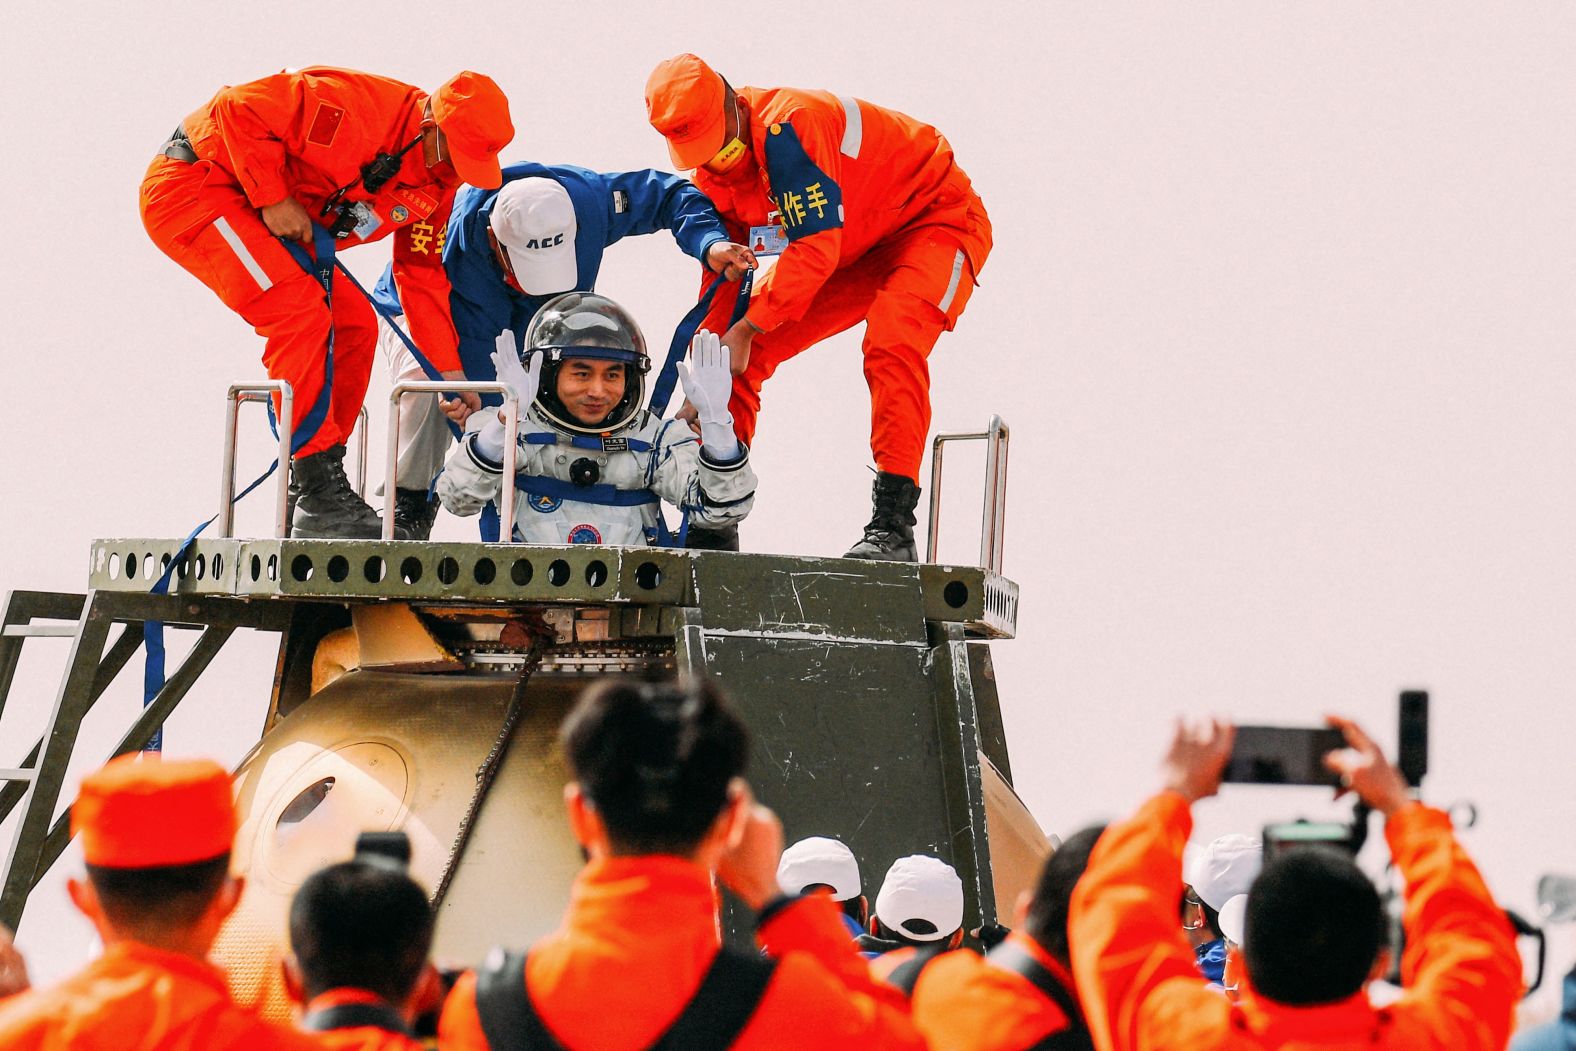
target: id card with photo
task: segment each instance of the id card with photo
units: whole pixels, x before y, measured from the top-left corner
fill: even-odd
[[[779,225],[767,225],[765,226],[751,226],[749,234],[749,248],[758,256],[775,256],[780,254],[788,247],[789,241],[783,227]]]

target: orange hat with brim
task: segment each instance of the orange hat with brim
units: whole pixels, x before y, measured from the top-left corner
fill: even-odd
[[[81,840],[84,859],[90,865],[108,868],[148,868],[191,864],[211,860],[231,851],[238,824],[230,776],[221,766],[209,760],[164,760],[152,754],[130,754],[116,758],[83,780],[71,814],[71,832]]]
[[[511,120],[506,96],[491,78],[471,71],[462,71],[438,88],[431,99],[433,118],[444,135],[455,170],[463,181],[483,189],[496,189],[502,185],[502,174],[497,154],[513,139],[515,133]]]
[[[666,138],[673,162],[680,169],[693,171],[709,161],[723,148],[726,125],[724,105],[726,94],[723,78],[696,55],[686,53],[665,61],[654,69],[646,85],[645,97],[650,124]]]

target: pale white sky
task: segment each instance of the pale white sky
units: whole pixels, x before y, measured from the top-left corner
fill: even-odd
[[[1572,763],[1576,556],[1573,279],[1576,9],[1565,3],[1067,3],[651,4],[126,4],[13,5],[0,49],[8,161],[0,180],[8,207],[0,263],[12,411],[0,418],[0,587],[81,590],[92,537],[179,535],[214,508],[225,385],[260,373],[260,339],[147,241],[136,213],[137,184],[156,144],[218,86],[313,62],[372,69],[432,88],[460,67],[491,73],[511,96],[519,135],[505,156],[612,169],[667,165],[663,144],[644,122],[641,85],[656,60],[694,49],[739,83],[825,87],[900,108],[943,128],[992,212],[998,244],[967,313],[933,358],[937,427],[972,430],[997,411],[1015,428],[1006,569],[1023,587],[1020,639],[994,646],[1019,791],[1051,831],[1124,812],[1148,791],[1171,713],[1216,709],[1246,721],[1310,722],[1328,708],[1356,713],[1392,741],[1395,691],[1417,684],[1435,691],[1432,800],[1476,799],[1484,816],[1468,842],[1505,901],[1528,907],[1538,873],[1576,867]],[[855,333],[791,362],[768,387],[755,460],[763,485],[745,542],[756,549],[840,554],[868,515],[868,412]],[[171,749],[239,757],[261,719],[273,651],[262,641],[233,645],[170,726]],[[693,289],[691,270],[662,234],[611,252],[600,289],[626,303],[661,345]],[[1316,795],[1239,788],[1199,812],[1204,836],[1327,809]],[[27,660],[0,731],[0,767],[17,761],[47,707],[58,657]],[[81,935],[57,907],[40,908],[21,936],[46,972],[82,955]],[[979,473],[957,471],[945,557],[972,557]],[[137,706],[131,675],[108,697],[98,740]],[[378,245],[346,257],[367,278],[387,259]],[[242,530],[267,527],[261,503],[242,508]]]

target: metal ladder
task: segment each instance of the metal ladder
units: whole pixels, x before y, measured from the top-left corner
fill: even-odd
[[[144,620],[160,619],[172,627],[202,630],[199,640],[148,706],[143,709],[106,758],[140,750],[157,728],[167,719],[238,626],[283,628],[285,623],[265,609],[239,611],[203,598],[90,591],[86,594],[26,591],[8,592],[0,618],[0,713],[2,717],[25,642],[31,638],[70,638],[72,643],[66,669],[42,734],[17,767],[0,769],[0,822],[21,806],[21,819],[5,849],[0,888],[0,925],[14,929],[33,889],[70,840],[69,810],[54,816],[84,720],[142,644]],[[110,635],[117,624],[121,628],[111,644]],[[201,623],[179,623],[181,616]]]

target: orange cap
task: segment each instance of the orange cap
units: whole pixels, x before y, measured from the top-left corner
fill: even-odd
[[[506,96],[490,77],[469,71],[462,71],[439,87],[431,99],[433,117],[445,137],[455,170],[463,181],[483,189],[494,189],[502,186],[502,175],[497,155],[515,137]]]
[[[663,62],[654,69],[647,82],[645,96],[649,120],[652,126],[666,138],[673,162],[679,169],[694,170],[710,160],[723,148],[726,125],[724,106],[726,94],[723,78],[696,55],[685,53]]]
[[[210,760],[164,760],[154,755],[134,753],[117,757],[83,780],[71,816],[71,833],[80,837],[86,863],[107,868],[145,868],[191,864],[213,859],[230,851],[238,826],[229,773]]]

